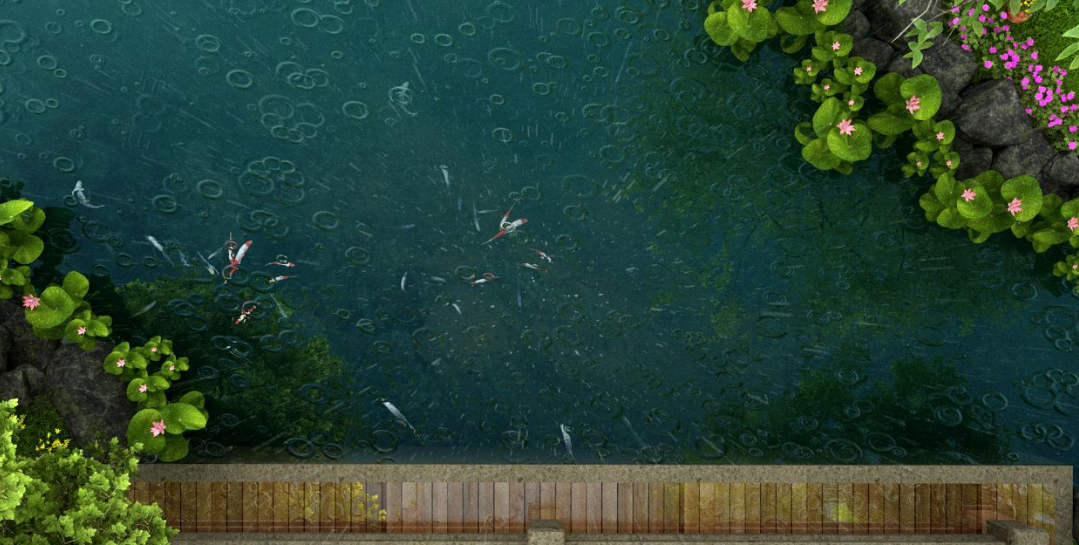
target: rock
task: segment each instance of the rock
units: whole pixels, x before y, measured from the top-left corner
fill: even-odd
[[[957,95],[970,84],[974,76],[976,67],[975,59],[972,53],[964,50],[949,39],[938,39],[929,49],[925,50],[923,60],[920,66],[926,74],[936,77],[944,94]]]
[[[866,0],[853,0],[852,3],[851,11],[861,11],[863,6],[864,6]]]
[[[22,365],[12,370],[0,375],[0,400],[8,400],[14,398],[19,399],[19,405],[25,407],[31,403],[33,394],[40,390],[45,377],[41,371],[30,365]]]
[[[854,40],[862,39],[868,35],[870,28],[869,22],[865,15],[861,12],[852,10],[843,23],[843,32],[851,35]]]
[[[993,153],[990,148],[980,147],[976,147],[961,138],[958,137],[953,140],[952,148],[960,157],[960,165],[956,173],[956,178],[962,180],[974,177],[991,168],[993,157]]]
[[[871,38],[865,38],[855,41],[852,50],[852,55],[861,57],[871,62],[877,67],[878,77],[883,75],[883,71],[888,64],[895,51],[892,46],[882,41]]]
[[[951,117],[960,133],[973,144],[997,148],[1012,146],[1025,142],[1035,132],[1023,110],[1014,84],[1007,80],[993,80],[977,84],[967,88],[960,96],[962,103],[953,113]]]
[[[908,0],[901,5],[894,0],[867,0],[864,12],[873,28],[876,36],[883,41],[890,42],[894,39],[896,43],[905,42],[901,36],[913,28],[910,23],[920,15],[928,19],[941,12],[941,0]]]
[[[1058,152],[1055,158],[1045,167],[1039,180],[1044,191],[1054,193],[1066,201],[1079,196],[1079,159],[1074,152]]]
[[[942,100],[941,105],[936,116],[937,119],[943,119],[948,117],[962,102],[962,101],[957,94],[949,93],[944,93],[942,96]]]
[[[24,364],[30,364],[44,372],[50,356],[60,345],[60,340],[41,340],[35,336],[30,325],[26,321],[24,311],[15,300],[0,300],[0,326],[10,332],[11,348],[7,355],[8,366],[14,367]]]
[[[1030,175],[1037,179],[1042,177],[1041,174],[1047,163],[1053,160],[1055,156],[1055,152],[1040,132],[1036,132],[1023,143],[1008,147],[994,156],[992,167],[1003,175],[1006,180],[1021,175]]]
[[[893,72],[898,73],[905,78],[910,78],[925,73],[921,66],[914,68],[912,66],[912,60],[901,56],[895,56],[888,65],[886,72]]]
[[[12,334],[4,327],[0,325],[0,373],[7,371],[9,366],[8,359],[8,354],[13,344]]]
[[[126,385],[115,377],[102,371],[102,361],[112,348],[105,343],[99,341],[99,346],[88,353],[75,345],[64,345],[55,352],[49,362],[45,374],[51,402],[65,423],[76,446],[83,447],[96,440],[108,441],[112,437],[118,437],[125,443],[127,425],[134,413],[134,404],[126,396]]]

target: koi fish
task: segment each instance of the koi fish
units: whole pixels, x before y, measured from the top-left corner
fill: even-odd
[[[488,244],[506,234],[514,234],[520,226],[525,224],[529,221],[523,217],[512,222],[508,221],[508,219],[513,207],[511,206],[504,215],[500,223],[500,231],[490,239],[482,244]]]
[[[482,278],[477,279],[471,282],[472,285],[476,285],[492,281],[495,279],[500,278],[496,275],[488,272],[484,274]]]
[[[560,424],[560,427],[565,446],[569,455],[570,455],[571,459],[575,459],[573,452],[572,446],[572,442],[570,436],[568,432],[569,428],[563,424]]]
[[[472,204],[473,212],[474,224],[478,232],[482,231],[481,227],[480,226],[476,209],[474,200]]]
[[[415,429],[409,422],[401,412],[390,402],[387,401],[382,403],[397,419],[405,424],[415,433],[417,433]]]
[[[91,204],[85,194],[85,189],[83,188],[81,180],[78,180],[71,194],[80,204],[89,208],[95,209],[103,207],[105,205],[95,205]]]
[[[440,165],[439,168],[442,172],[447,189],[451,188],[450,187],[450,180],[448,172],[448,167],[445,165]]]
[[[196,252],[199,256],[204,262],[206,268],[208,272],[212,275],[216,275],[218,272],[214,266],[210,264],[208,258],[204,257],[200,252]],[[220,248],[217,253],[211,254],[211,258],[219,252],[220,252]]]
[[[230,264],[224,268],[221,272],[223,278],[228,281],[239,267],[244,256],[252,245],[252,241],[248,240],[237,249],[236,243],[231,237],[231,232],[230,237],[226,244]]]
[[[539,265],[525,262],[522,262],[521,265],[526,268],[539,272],[541,272],[541,269]]]
[[[250,315],[257,307],[253,301],[245,301],[241,306],[241,312],[240,316],[236,319],[235,324],[238,325],[242,323],[249,318]],[[251,305],[249,309],[248,307],[249,303]]]
[[[402,292],[406,291],[405,290],[407,275],[407,271],[402,277],[400,283],[400,287]]]
[[[281,275],[283,276],[279,276],[269,279],[268,283],[272,284],[280,282],[288,279],[295,278],[298,276],[296,275],[289,276]]]
[[[452,307],[458,312],[458,314],[463,316],[463,314],[458,304],[456,303],[452,303]]]
[[[549,255],[542,251],[534,248],[529,248],[532,250],[537,253],[540,258],[547,261],[549,263],[553,263],[552,259]]]
[[[150,236],[146,236],[145,238],[163,255],[170,264],[174,264],[169,257],[165,252],[164,248],[154,237]]]

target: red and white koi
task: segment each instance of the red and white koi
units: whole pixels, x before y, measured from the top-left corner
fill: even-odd
[[[494,280],[500,277],[489,272],[488,273],[484,273],[483,277],[475,280],[471,282],[472,285],[476,285],[486,283]]]
[[[267,263],[267,265],[275,265],[293,268],[296,266],[294,262],[289,261],[288,257],[284,255],[278,255],[275,261]]]
[[[539,265],[531,263],[523,262],[522,261],[521,265],[526,268],[539,272],[543,272],[543,270]]]
[[[283,275],[281,276],[274,277],[268,280],[269,283],[272,284],[280,282],[289,279],[298,277],[295,275],[288,276]]]
[[[515,234],[517,229],[528,222],[527,218],[522,218],[512,221],[512,222],[508,220],[513,207],[511,206],[504,215],[499,225],[501,230],[494,236],[483,244],[488,244],[506,234]]]
[[[232,238],[230,233],[229,239],[226,243],[230,264],[221,271],[221,275],[226,281],[230,280],[233,275],[238,268],[247,252],[252,245],[252,241],[248,240],[237,249],[237,244]]]
[[[529,248],[532,250],[537,253],[540,258],[548,262],[549,263],[553,263],[552,259],[549,255],[542,251],[534,248]]]
[[[245,301],[241,306],[241,312],[240,316],[236,319],[235,324],[238,325],[242,323],[248,319],[251,314],[257,307],[253,301]]]

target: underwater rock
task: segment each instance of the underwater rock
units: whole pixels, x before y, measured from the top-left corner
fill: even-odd
[[[901,43],[905,42],[901,36],[912,28],[911,21],[924,14],[927,19],[941,12],[941,5],[940,0],[908,0],[900,5],[896,0],[869,0],[866,4],[864,11],[874,30],[875,36],[886,42]]]
[[[963,101],[951,116],[959,132],[973,144],[997,148],[1017,145],[1028,140],[1035,131],[1031,126],[1029,119],[1024,113],[1014,84],[1007,80],[992,80],[969,87],[961,96]]]
[[[851,35],[854,40],[859,40],[867,36],[870,30],[870,25],[868,20],[862,12],[852,10],[843,23],[843,32]]]
[[[886,72],[891,72],[898,73],[905,78],[911,78],[925,73],[921,66],[916,68],[912,67],[912,61],[901,56],[897,56],[888,64]]]
[[[61,344],[59,340],[42,340],[34,335],[31,326],[27,323],[24,312],[20,305],[14,300],[0,301],[0,326],[10,332],[11,348],[6,354],[8,365],[13,368],[23,364],[30,364],[44,372],[50,356]]]
[[[19,406],[26,406],[30,404],[33,394],[39,390],[45,378],[41,371],[30,365],[23,365],[0,375],[0,400],[19,399]]]
[[[1045,138],[1040,132],[1035,132],[1030,138],[1019,144],[1008,147],[994,155],[992,168],[997,171],[1006,179],[1026,174],[1039,178],[1044,166],[1054,158],[1054,151]]]
[[[76,446],[83,447],[95,440],[107,440],[112,437],[119,437],[124,444],[127,426],[134,413],[134,404],[126,397],[126,384],[102,370],[102,362],[111,350],[111,346],[99,340],[99,346],[88,353],[76,345],[64,345],[52,355],[45,376],[51,402],[65,423]]]
[[[976,63],[973,53],[964,50],[949,39],[940,39],[935,41],[933,45],[923,53],[923,61],[920,66],[926,73],[935,77],[945,95],[957,95],[970,84],[974,76],[976,68]]]
[[[859,56],[871,62],[881,71],[886,67],[896,50],[889,44],[873,38],[864,38],[855,41],[852,50],[854,56]]]
[[[956,172],[956,179],[962,180],[974,177],[991,168],[993,159],[993,152],[990,148],[984,147],[975,147],[969,142],[957,136],[953,141],[952,148],[960,157],[960,165]]]

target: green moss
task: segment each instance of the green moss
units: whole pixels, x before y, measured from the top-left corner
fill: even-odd
[[[1026,23],[1010,25],[1011,31],[1017,41],[1027,38],[1033,38],[1035,42],[1035,47],[1039,53],[1039,57],[1046,69],[1055,64],[1054,59],[1075,40],[1061,37],[1063,33],[1076,25],[1079,20],[1079,7],[1073,6],[1071,2],[1063,1],[1052,10],[1047,12],[1043,11],[1035,13]],[[1064,80],[1064,89],[1073,91],[1079,89],[1079,69],[1068,73]],[[1067,68],[1066,61],[1060,61],[1065,64],[1062,68]]]
[[[21,405],[17,407],[15,414],[21,420],[22,428],[15,434],[14,441],[20,454],[29,457],[36,457],[42,453],[37,447],[43,443],[49,444],[55,439],[63,440],[70,437],[66,429],[64,422],[51,403],[45,398],[38,396],[28,405]]]

